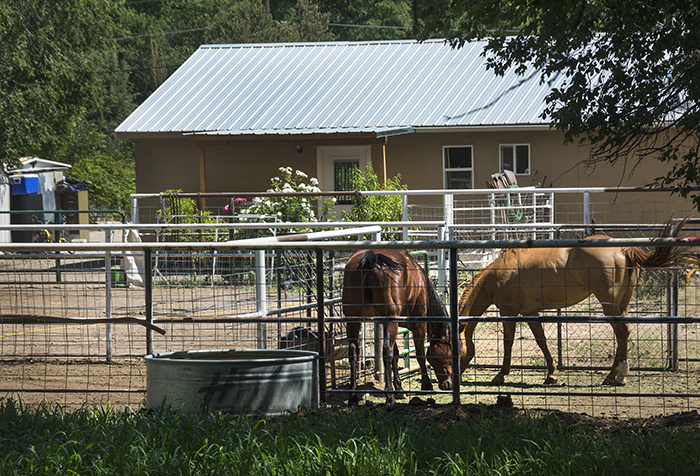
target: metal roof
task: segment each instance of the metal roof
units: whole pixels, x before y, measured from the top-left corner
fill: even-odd
[[[525,76],[518,76],[511,70],[501,77],[486,69],[483,54],[484,42],[472,42],[456,50],[441,40],[421,42],[405,41],[203,45],[115,130],[120,135],[144,133],[172,133],[218,135],[246,135],[369,132],[388,135],[395,129],[488,126],[545,125],[541,117],[545,97],[555,85],[540,82],[540,73],[531,69]]]

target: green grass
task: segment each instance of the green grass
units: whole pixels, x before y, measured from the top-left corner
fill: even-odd
[[[443,423],[407,417],[393,418],[391,413],[376,409],[351,412],[302,412],[271,419],[244,416],[232,418],[212,414],[189,415],[167,411],[146,414],[109,410],[81,410],[70,413],[46,406],[29,408],[11,400],[0,403],[0,475],[36,474],[123,475],[326,475],[533,474],[537,475],[616,474],[693,474],[700,463],[700,431],[698,427],[639,431],[631,428],[602,433],[592,426],[562,423],[553,413],[543,418],[518,417],[499,412],[473,414],[452,423]]]

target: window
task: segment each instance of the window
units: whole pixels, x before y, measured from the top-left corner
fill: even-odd
[[[444,189],[473,189],[473,175],[472,146],[450,146],[448,147],[443,147],[444,185]]]
[[[511,170],[517,175],[526,175],[530,174],[530,151],[529,144],[509,144],[509,145],[500,145],[500,159],[501,171],[506,170]]]
[[[353,177],[353,170],[359,168],[359,160],[334,160],[334,191],[349,191],[354,190]],[[352,204],[352,196],[338,196],[336,203],[341,205]]]

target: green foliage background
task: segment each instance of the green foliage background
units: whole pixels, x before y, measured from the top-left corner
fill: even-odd
[[[131,141],[117,141],[113,130],[202,44],[295,41],[360,40],[384,38],[405,38],[411,29],[411,8],[419,2],[409,0],[389,1],[270,0],[270,15],[266,14],[261,0],[170,0],[148,1],[124,0],[63,0],[59,2],[36,0],[10,0],[0,4],[0,123],[0,164],[9,170],[17,166],[19,157],[32,156],[73,164],[68,176],[91,181],[89,192],[91,207],[102,209],[117,208],[128,214],[130,210],[128,196],[135,191],[133,145]],[[333,24],[388,25],[402,28],[355,28],[328,25]]]
[[[648,180],[658,185],[673,185],[682,196],[693,195],[697,205],[700,197],[691,187],[700,185],[700,100],[699,5],[689,1],[634,2],[626,0],[599,0],[580,2],[545,0],[478,1],[454,0],[270,0],[270,14],[265,13],[262,0],[63,0],[57,3],[40,0],[6,0],[0,6],[0,164],[11,169],[19,157],[32,156],[74,164],[74,178],[95,178],[89,191],[93,208],[129,208],[125,199],[133,190],[133,146],[115,140],[113,130],[202,44],[256,42],[395,39],[444,37],[457,47],[474,38],[491,38],[485,53],[487,64],[498,74],[511,67],[525,74],[533,64],[543,81],[560,74],[568,78],[566,86],[551,93],[545,115],[572,140],[592,146],[590,166],[599,161],[630,161],[624,168],[633,172],[637,161],[649,155],[669,163],[669,174]]]

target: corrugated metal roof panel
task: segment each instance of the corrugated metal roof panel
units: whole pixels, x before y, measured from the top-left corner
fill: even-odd
[[[403,127],[487,126],[496,125],[543,124],[541,117],[545,97],[553,86],[540,83],[539,73],[530,71],[528,76],[518,76],[511,71],[501,77],[486,69],[482,54],[484,42],[472,42],[457,51],[439,39],[420,43],[409,41],[227,45],[206,45],[201,47],[117,128],[118,133],[178,132],[182,133],[261,134],[373,131]]]

